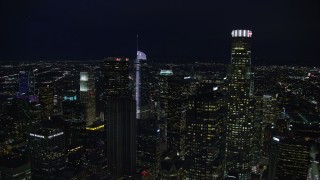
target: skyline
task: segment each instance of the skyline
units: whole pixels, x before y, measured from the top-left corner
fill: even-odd
[[[279,2],[275,1],[261,2],[222,2],[216,3],[207,1],[199,3],[195,3],[191,1],[173,1],[150,2],[143,0],[135,2],[125,1],[91,2],[87,0],[66,2],[62,1],[35,1],[31,2],[9,1],[1,1],[0,28],[0,61],[11,60],[74,59],[94,59],[112,56],[125,56],[134,57],[136,49],[136,34],[139,34],[139,47],[151,57],[188,58],[198,58],[220,60],[227,64],[230,57],[230,34],[233,29],[251,29],[253,33],[253,63],[261,63],[272,64],[280,62],[284,64],[301,63],[308,63],[312,65],[318,65],[316,47],[320,37],[318,30],[320,29],[319,20],[318,2],[285,1]]]
[[[0,91],[0,123],[2,128],[0,132],[0,163],[1,179],[96,179],[159,180],[179,179],[183,180],[214,179],[262,180],[285,179],[318,179],[320,172],[318,167],[320,160],[320,94],[320,68],[296,66],[251,66],[252,30],[237,30],[231,32],[231,64],[205,63],[164,64],[151,62],[142,51],[137,50],[137,60],[134,64],[124,57],[110,57],[101,61],[93,61],[85,63],[81,61],[61,61],[22,63],[1,66]],[[140,64],[138,60],[146,60]]]

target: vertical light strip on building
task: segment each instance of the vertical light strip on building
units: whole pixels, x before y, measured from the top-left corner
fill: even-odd
[[[140,51],[137,51],[136,68],[136,78],[135,93],[136,97],[135,95],[136,101],[136,118],[139,119],[140,119],[140,83],[141,85],[140,78],[140,60],[146,60],[146,54]]]

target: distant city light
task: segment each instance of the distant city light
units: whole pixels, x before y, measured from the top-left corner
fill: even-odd
[[[276,137],[273,137],[273,141],[274,140],[278,142],[280,141],[280,139]]]
[[[103,125],[99,125],[101,126],[93,127],[86,127],[86,130],[94,131],[102,129],[106,126]]]
[[[163,75],[168,76],[173,75],[173,71],[171,70],[161,70],[160,73],[160,75]]]

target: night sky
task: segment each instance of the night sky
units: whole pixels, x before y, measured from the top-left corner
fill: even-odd
[[[22,60],[66,58],[74,60],[92,58],[101,58],[109,56],[125,56],[134,57],[136,49],[136,34],[139,34],[139,49],[145,52],[150,57],[180,57],[221,59],[230,60],[230,52],[231,33],[232,29],[251,29],[253,33],[253,60],[264,63],[273,63],[277,62],[284,63],[308,63],[320,65],[319,51],[320,33],[320,6],[318,0],[267,0],[263,1],[257,0],[217,1],[209,0],[79,0],[0,0],[0,60]]]

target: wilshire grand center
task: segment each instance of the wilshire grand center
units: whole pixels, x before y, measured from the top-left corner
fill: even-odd
[[[251,69],[251,41],[252,32],[249,30],[233,30],[232,33],[231,66],[228,76],[228,110],[226,123],[227,127],[226,141],[225,162],[225,175],[230,177],[231,176],[241,179],[248,179],[250,176],[250,168],[253,156],[252,151],[251,153],[252,147],[254,110],[253,101],[253,81]]]

